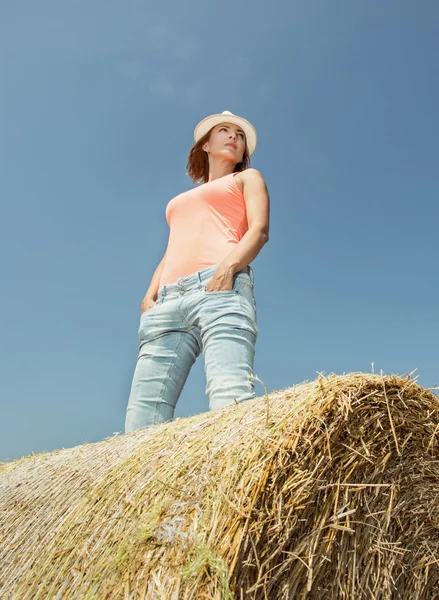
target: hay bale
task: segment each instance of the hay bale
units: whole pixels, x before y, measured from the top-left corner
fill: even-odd
[[[0,472],[0,597],[17,600],[38,599],[239,599],[423,599],[439,597],[439,462],[437,458],[439,431],[439,397],[407,377],[353,373],[341,376],[329,375],[240,404],[70,449],[31,456],[3,465]]]

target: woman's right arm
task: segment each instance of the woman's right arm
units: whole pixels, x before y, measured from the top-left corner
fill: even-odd
[[[166,251],[159,264],[156,269],[152,278],[148,289],[142,301],[141,306],[141,312],[145,312],[149,308],[155,305],[156,302],[160,279],[164,268],[166,256]]]

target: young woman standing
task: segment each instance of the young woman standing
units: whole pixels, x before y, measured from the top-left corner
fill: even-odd
[[[249,265],[268,241],[269,231],[269,196],[264,179],[258,170],[250,168],[250,157],[257,147],[257,132],[249,121],[228,111],[206,117],[194,129],[195,144],[189,152],[187,171],[193,182],[202,184],[176,196],[166,206],[166,218],[170,229],[167,249],[153,276],[142,303],[139,331],[139,351],[126,412],[125,432],[173,419],[175,407],[191,368],[203,350],[210,410],[218,409],[233,403],[248,400],[256,396],[252,379],[256,340],[258,336],[253,270]]]

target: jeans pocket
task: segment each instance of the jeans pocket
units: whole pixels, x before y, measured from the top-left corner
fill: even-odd
[[[145,315],[149,313],[153,310],[157,308],[159,306],[159,302],[157,300],[155,304],[151,307],[141,313],[141,319]]]
[[[238,281],[235,277],[233,281],[233,285],[232,289],[227,290],[207,291],[206,288],[208,284],[207,282],[203,287],[203,291],[207,294],[217,295],[226,294],[238,293],[237,286],[238,288]]]
[[[203,291],[209,294],[222,294],[233,293],[240,294],[240,289],[243,285],[251,288],[249,289],[253,289],[253,285],[250,278],[248,274],[239,272],[239,273],[235,274],[233,278],[233,285],[232,289],[228,290],[208,291],[207,292],[206,288],[209,282],[203,286]]]
[[[151,313],[156,311],[153,310],[157,307],[153,306],[145,311],[140,315],[140,320],[138,330],[138,335],[140,336],[142,332],[146,329],[144,328],[149,328],[151,324]]]
[[[256,300],[254,294],[254,289],[252,284],[246,280],[241,279],[238,286],[237,290],[240,296],[246,300],[250,305],[256,314]]]

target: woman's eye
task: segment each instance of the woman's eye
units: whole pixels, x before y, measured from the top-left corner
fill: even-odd
[[[227,131],[227,128],[226,127],[222,127],[221,126],[220,131],[225,130]],[[240,131],[238,135],[241,135],[242,138],[244,138],[244,134],[241,132]]]

